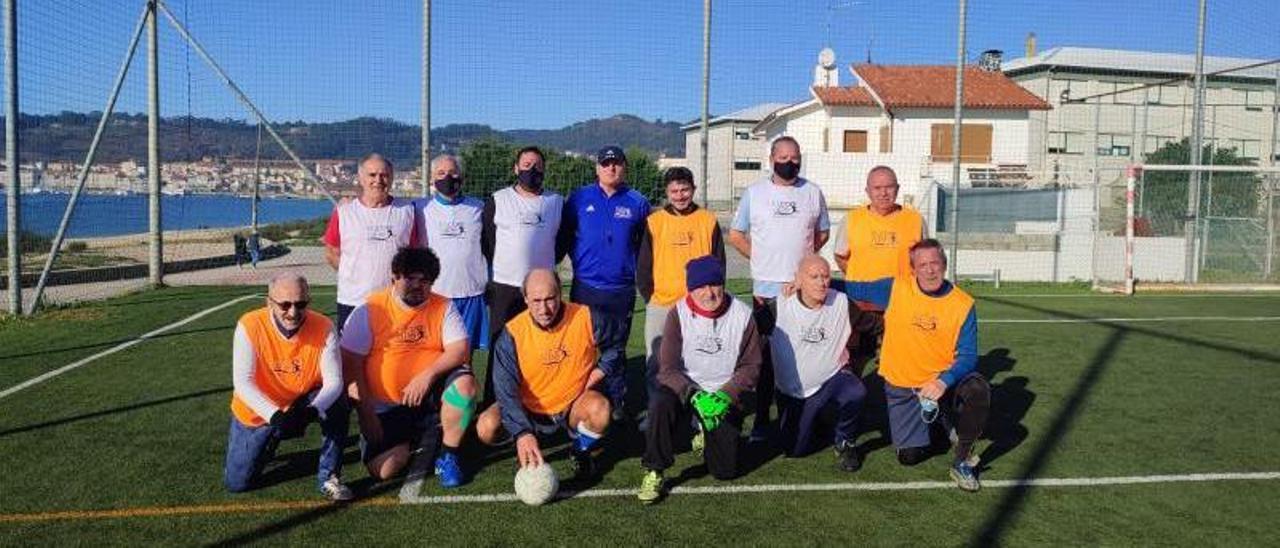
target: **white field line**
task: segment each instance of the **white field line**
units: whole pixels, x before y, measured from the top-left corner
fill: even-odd
[[[1280,479],[1280,472],[1256,472],[1252,473],[1212,473],[1110,477],[1040,478],[1013,480],[983,480],[982,485],[986,488],[1044,487],[1088,487],[1145,484],[1271,480]],[[932,481],[902,482],[729,485],[693,487],[676,487],[670,491],[670,495],[707,495],[796,492],[902,491],[957,489],[953,482]],[[514,493],[404,497],[402,492],[401,502],[408,504],[448,504],[514,502],[519,500]],[[563,491],[557,495],[556,499],[627,497],[635,497],[635,489],[599,489],[582,491]]]
[[[99,359],[127,349],[156,336],[190,323],[216,312],[251,298],[261,297],[253,293],[217,305],[194,314],[176,322],[166,325],[143,334],[138,337],[56,369],[42,374],[0,391],[0,399],[4,398],[53,378],[91,363]]]
[[[1092,323],[1144,323],[1167,322],[1207,321],[1228,322],[1245,322],[1280,321],[1280,316],[1170,316],[1166,317],[1132,317],[1088,318],[1038,318],[1016,319],[978,319],[979,324],[1045,324],[1056,323],[1069,324]]]
[[[982,294],[974,295],[978,300],[991,299],[1048,298],[1093,298],[1111,300],[1179,299],[1190,298],[1280,298],[1280,292],[1260,292],[1250,293],[1192,293],[1188,294],[1174,293],[1140,293],[1134,296],[1115,294],[1072,293],[1068,294],[1044,293],[1012,294],[1005,295],[1001,294]]]

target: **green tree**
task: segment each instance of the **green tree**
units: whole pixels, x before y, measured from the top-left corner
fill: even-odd
[[[1138,212],[1138,216],[1147,218],[1155,235],[1179,235],[1184,229],[1190,180],[1189,171],[1149,171],[1145,175],[1141,190],[1142,211]],[[1252,217],[1257,215],[1262,180],[1253,173],[1222,173],[1202,174],[1198,215],[1221,217]],[[1190,163],[1190,146],[1188,138],[1177,142],[1171,142],[1146,156],[1146,163],[1152,165],[1184,165]],[[1202,154],[1204,164],[1223,166],[1242,165],[1255,165],[1252,160],[1241,158],[1235,148],[1220,148],[1215,151],[1207,145]]]

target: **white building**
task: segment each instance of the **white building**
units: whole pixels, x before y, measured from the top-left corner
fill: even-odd
[[[787,106],[787,103],[763,103],[709,119],[708,124],[708,173],[706,182],[698,181],[699,186],[706,184],[708,201],[713,207],[726,208],[739,196],[741,189],[760,176],[762,167],[760,155],[763,137],[753,134],[754,126],[772,112]],[[684,165],[692,171],[696,177],[701,177],[701,120],[682,126],[686,140],[686,156]]]
[[[1102,183],[1120,176],[1123,166],[1170,142],[1192,136],[1194,55],[1075,47],[1056,47],[1037,54],[1029,37],[1026,57],[1005,62],[1002,72],[1055,108],[1031,113],[1029,169],[1037,180],[1074,185],[1093,183],[1095,165]],[[1206,85],[1204,119],[1204,145],[1236,149],[1236,155],[1264,165],[1280,158],[1276,143],[1277,77],[1280,65],[1266,60],[1205,56]]]
[[[951,185],[955,67],[860,64],[850,67],[857,82],[854,86],[823,85],[835,80],[818,73],[809,99],[774,111],[755,126],[754,133],[769,142],[785,134],[798,140],[803,154],[802,175],[822,186],[832,209],[849,208],[866,201],[864,190],[866,174],[873,166],[884,164],[896,169],[901,187],[900,200],[921,209],[929,219],[936,185]],[[1018,185],[1025,184],[1030,112],[1049,110],[1051,106],[997,71],[966,67],[964,84],[965,112],[961,138],[962,186]],[[756,157],[767,165],[768,147],[762,143]]]

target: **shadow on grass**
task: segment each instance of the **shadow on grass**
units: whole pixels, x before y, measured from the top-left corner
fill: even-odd
[[[138,338],[137,334],[123,338],[64,347],[50,348],[37,351],[12,354],[0,355],[0,359],[12,359],[47,355],[79,350],[107,348],[133,341]],[[178,336],[221,331],[231,331],[234,327],[234,323],[229,325],[177,331],[172,331],[151,336],[146,340],[155,340]]]
[[[147,401],[120,407],[93,412],[0,431],[0,437],[64,425],[85,420],[108,416],[191,399],[196,399],[211,395],[231,392],[232,386],[224,386],[216,388]]]
[[[1121,344],[1131,332],[1150,331],[1134,329],[1124,325],[1106,324],[1114,330],[1093,356],[1043,434],[1043,441],[1035,448],[1027,462],[1014,477],[1028,479],[1037,477],[1049,463],[1060,443],[1070,432],[1080,414],[1089,395],[1111,363]],[[1030,486],[1020,485],[1003,492],[999,503],[988,513],[981,526],[967,544],[988,546],[1000,544],[1004,533],[1017,518],[1032,490]],[[1009,305],[1063,317],[1082,319],[1087,317],[989,297],[986,299]],[[1013,377],[1004,382],[1012,389],[1025,384],[1020,377]],[[1179,341],[1185,338],[1152,332],[1156,336],[1166,336]],[[992,396],[997,405],[1004,405],[1001,401]]]

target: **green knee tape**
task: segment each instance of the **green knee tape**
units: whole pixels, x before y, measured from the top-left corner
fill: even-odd
[[[443,395],[443,401],[461,410],[460,427],[464,432],[469,425],[473,416],[475,408],[475,403],[473,399],[460,393],[455,385],[450,385]]]

